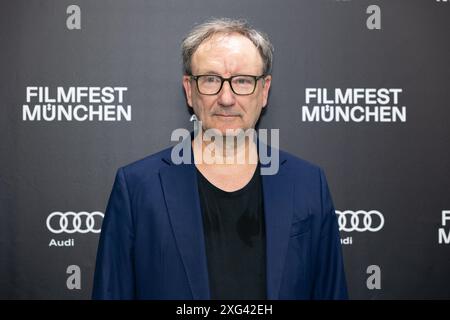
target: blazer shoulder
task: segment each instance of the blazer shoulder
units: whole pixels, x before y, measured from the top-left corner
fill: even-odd
[[[280,159],[282,159],[286,160],[287,167],[288,171],[299,172],[304,173],[315,174],[319,173],[322,169],[321,167],[313,163],[299,157],[288,152],[281,150],[280,151]]]
[[[166,166],[169,164],[164,160],[170,157],[172,147],[167,148],[153,154],[147,156],[143,158],[130,163],[118,169],[123,171],[127,179],[140,179],[151,176],[158,173],[161,168]]]

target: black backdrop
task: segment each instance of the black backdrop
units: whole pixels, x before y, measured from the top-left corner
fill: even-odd
[[[279,128],[281,148],[323,167],[328,178],[336,209],[341,218],[341,230],[350,297],[356,299],[450,298],[450,137],[450,65],[449,58],[450,2],[430,0],[400,1],[313,0],[305,1],[224,1],[220,0],[122,1],[13,1],[0,2],[0,90],[1,106],[0,129],[0,298],[31,299],[84,299],[90,297],[98,236],[101,220],[117,168],[168,146],[172,129],[181,128],[192,129],[181,86],[180,42],[190,28],[210,17],[244,18],[270,36],[275,48],[272,90],[268,107],[260,123],[260,128]],[[344,106],[306,101],[307,88],[324,88],[331,98],[336,89],[399,89],[398,101],[373,105],[358,102]],[[108,107],[101,112],[95,99],[85,99],[79,103],[85,107],[72,112],[72,118],[60,114],[70,103],[58,103],[32,94],[40,87],[48,87],[50,98],[55,97],[58,86],[67,91],[85,87],[122,88],[123,100],[116,94]],[[336,118],[338,110],[348,112],[348,119]]]

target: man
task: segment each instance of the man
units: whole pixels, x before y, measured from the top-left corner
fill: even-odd
[[[100,299],[347,299],[347,292],[336,215],[323,171],[319,168],[283,151],[271,150],[279,153],[279,167],[276,173],[263,175],[259,152],[262,144],[256,145],[256,140],[250,139],[239,140],[241,131],[255,128],[262,110],[266,106],[271,83],[272,47],[266,36],[248,26],[245,22],[226,19],[215,19],[194,28],[184,40],[182,45],[184,69],[183,84],[188,104],[193,110],[200,124],[200,131],[192,135],[188,141],[192,162],[178,164],[170,148],[119,169],[117,173],[103,223],[98,252],[94,283],[93,298]],[[204,138],[207,131],[220,136],[212,141]],[[240,155],[245,161],[235,161]]]

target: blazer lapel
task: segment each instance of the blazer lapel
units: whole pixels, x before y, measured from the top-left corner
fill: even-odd
[[[283,173],[283,165],[286,160],[281,158],[280,152],[280,168],[278,173],[274,175],[263,175],[262,178],[264,202],[264,210],[266,226],[266,253],[267,299],[278,299],[288,245],[293,212],[294,187],[292,182],[286,173]]]
[[[169,214],[170,221],[173,229],[177,245],[180,251],[192,293],[194,299],[210,299],[209,288],[206,253],[204,241],[203,223],[197,185],[197,178],[194,164],[172,165],[160,169],[160,177],[165,199]]]

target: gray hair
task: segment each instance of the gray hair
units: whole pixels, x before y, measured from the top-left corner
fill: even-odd
[[[270,74],[272,66],[273,54],[273,47],[267,35],[253,28],[244,20],[236,20],[225,18],[221,18],[217,19],[212,19],[194,27],[186,37],[182,40],[182,48],[183,70],[184,74],[188,75],[192,74],[191,63],[192,56],[200,45],[200,44],[214,35],[221,33],[225,34],[236,33],[240,34],[248,38],[255,45],[259,52],[263,61],[263,74],[265,75]]]

